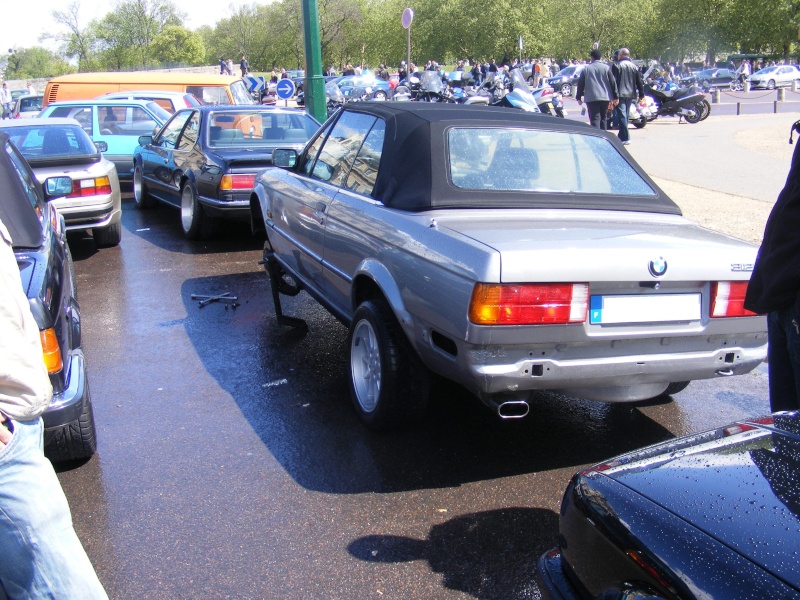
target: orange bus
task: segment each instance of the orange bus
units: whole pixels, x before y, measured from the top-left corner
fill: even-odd
[[[92,99],[110,92],[141,90],[156,90],[173,91],[192,94],[207,104],[254,104],[253,100],[244,81],[238,77],[219,75],[209,75],[186,73],[130,72],[98,72],[72,74],[52,78],[46,85],[43,102],[43,106],[55,101]]]

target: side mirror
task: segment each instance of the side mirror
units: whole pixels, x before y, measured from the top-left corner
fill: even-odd
[[[95,142],[96,149],[100,152],[107,152],[108,150],[108,146],[107,142],[103,141],[99,141]]]
[[[44,190],[46,198],[61,197],[66,196],[72,193],[73,187],[73,183],[71,178],[67,176],[60,176],[46,179],[44,183]]]
[[[152,143],[153,139],[153,135],[143,135],[138,138],[138,144],[143,147]]]
[[[272,155],[272,161],[274,166],[285,168],[292,168],[296,165],[298,153],[292,149],[274,149]]]

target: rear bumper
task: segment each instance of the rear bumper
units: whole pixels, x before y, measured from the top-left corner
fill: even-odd
[[[204,196],[199,199],[209,216],[223,218],[233,220],[248,220],[250,217],[250,203],[249,196],[253,192],[249,191],[244,195],[237,195],[230,199],[226,199],[212,198]]]
[[[537,581],[543,600],[578,600],[580,597],[571,585],[566,576],[563,569],[562,564],[563,558],[557,548],[546,553],[539,558],[537,565]]]
[[[61,427],[79,419],[84,405],[88,398],[88,390],[85,360],[82,350],[77,350],[72,353],[69,362],[67,385],[61,392],[54,392],[50,405],[42,416],[46,430]]]

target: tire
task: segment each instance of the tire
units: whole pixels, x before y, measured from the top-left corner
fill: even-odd
[[[640,129],[644,128],[645,127],[647,123],[647,119],[645,118],[640,118],[642,119],[632,120],[631,122],[634,126],[635,128]]]
[[[565,116],[563,108],[559,107],[554,107],[554,109],[556,117],[561,118],[565,118]]]
[[[384,101],[388,99],[388,95],[386,91],[380,89],[375,91],[372,97],[375,100],[380,100]]]
[[[700,122],[702,119],[703,111],[702,102],[697,102],[693,108],[694,110],[694,116],[690,116],[684,115],[683,117],[687,123],[694,124]]]
[[[148,193],[146,189],[146,185],[143,178],[142,166],[138,164],[134,167],[133,182],[133,188],[135,205],[140,209],[144,209],[152,207],[154,204],[154,200]]]
[[[121,221],[102,228],[94,228],[92,233],[94,238],[95,244],[98,248],[104,248],[117,246],[120,243],[122,235],[122,230]]]
[[[563,96],[570,96],[572,88],[571,84],[567,83],[563,83],[561,86],[561,90],[560,90]]]
[[[534,78],[535,77],[531,76],[527,79],[527,83],[529,86],[533,86],[535,82]]]
[[[191,181],[186,181],[181,190],[181,204],[180,211],[182,228],[186,238],[191,240],[204,239],[213,234],[214,230],[214,225],[213,220],[206,215],[203,208],[199,202],[197,192],[194,185]]]
[[[711,104],[706,100],[704,99],[696,105],[702,108],[702,113],[701,120],[705,120],[710,115],[711,109]]]
[[[776,87],[776,83],[774,80],[770,80],[767,82],[766,89],[770,90],[774,90]]]
[[[355,409],[362,422],[371,429],[380,430],[396,429],[419,420],[423,415],[427,406],[430,384],[429,373],[409,344],[389,305],[382,299],[372,299],[362,303],[355,312],[350,328],[348,343],[350,350],[350,392]]]
[[[46,456],[53,462],[58,462],[87,459],[95,453],[97,445],[95,424],[92,406],[87,384],[87,393],[81,413],[78,419],[63,426],[52,430],[46,430],[44,442]]]
[[[691,382],[687,381],[682,382],[676,382],[670,383],[666,389],[661,396],[670,396],[678,393],[684,390],[688,387]]]

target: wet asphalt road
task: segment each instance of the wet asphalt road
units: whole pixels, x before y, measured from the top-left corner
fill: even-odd
[[[422,426],[404,433],[376,434],[363,428],[352,411],[347,386],[346,329],[304,294],[284,300],[285,313],[306,318],[310,330],[305,334],[277,325],[261,259],[261,242],[250,238],[248,228],[228,224],[218,240],[187,242],[180,232],[177,211],[163,207],[139,213],[129,198],[123,205],[123,240],[120,247],[96,251],[90,237],[72,236],[85,346],[99,439],[99,452],[87,463],[60,469],[59,476],[70,503],[76,528],[111,598],[538,598],[534,577],[536,558],[556,543],[559,500],[571,474],[581,467],[637,447],[768,411],[766,368],[742,377],[694,383],[672,401],[635,405],[608,405],[544,393],[534,396],[531,415],[524,421],[502,422],[465,392],[444,383],[435,388],[430,413]],[[241,305],[234,310],[216,302],[200,309],[190,294],[236,294]]]

